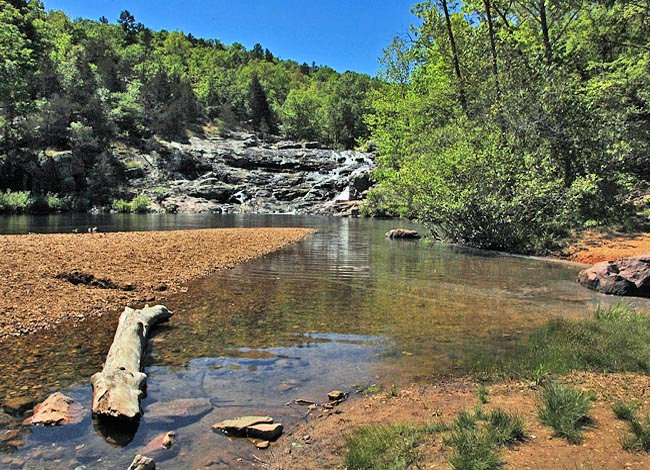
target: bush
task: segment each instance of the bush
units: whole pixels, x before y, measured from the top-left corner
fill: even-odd
[[[32,201],[30,192],[24,191],[17,191],[13,192],[8,190],[5,194],[0,193],[0,211],[11,213],[24,213],[29,211]]]
[[[650,451],[650,417],[646,417],[642,423],[637,416],[637,407],[627,403],[620,402],[615,404],[612,408],[618,419],[628,422],[631,434],[624,437],[622,441],[623,447],[628,451],[639,450]]]
[[[119,200],[115,200],[112,204],[112,209],[117,212],[122,213],[126,213],[131,212],[131,204],[128,202],[122,199],[117,199]]]
[[[540,397],[541,402],[538,406],[539,419],[545,424],[553,428],[556,436],[565,438],[571,443],[576,444],[581,442],[583,428],[590,420],[588,414],[592,405],[593,398],[587,394],[578,390],[555,384],[549,384],[543,388]]]
[[[138,213],[144,213],[149,211],[151,204],[151,200],[147,196],[143,195],[137,195],[131,202],[131,211]]]

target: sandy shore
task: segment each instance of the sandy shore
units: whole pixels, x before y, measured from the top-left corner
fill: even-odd
[[[594,264],[598,262],[613,260],[626,257],[638,256],[646,254],[650,254],[650,233],[642,233],[630,234],[614,232],[606,232],[604,233],[592,231],[594,232],[587,232],[576,242],[563,252],[562,256],[572,261],[588,264]]]
[[[155,302],[182,288],[184,282],[206,275],[215,270],[228,267],[266,254],[286,245],[303,239],[314,231],[309,229],[277,228],[255,229],[215,229],[151,232],[133,232],[82,234],[0,235],[0,338],[30,333],[69,320],[78,321],[90,315],[100,314],[109,310],[122,310],[125,305],[141,302]]]
[[[416,426],[441,422],[451,423],[461,410],[472,411],[478,404],[486,411],[499,408],[511,413],[517,411],[524,419],[529,437],[524,443],[502,451],[505,468],[518,469],[644,469],[650,468],[650,455],[646,452],[629,452],[623,449],[621,441],[628,431],[627,423],[617,419],[612,410],[612,405],[621,400],[643,404],[639,414],[644,417],[649,408],[645,396],[650,383],[650,377],[631,374],[609,374],[575,373],[559,379],[564,383],[595,394],[596,399],[589,414],[591,421],[584,431],[584,441],[577,445],[568,444],[565,439],[553,436],[552,430],[540,422],[537,413],[539,388],[525,382],[511,382],[488,386],[488,403],[481,405],[477,395],[477,384],[465,380],[445,381],[432,385],[413,385],[395,390],[382,392],[370,397],[352,400],[331,410],[314,410],[306,423],[291,429],[291,433],[270,456],[270,468],[275,470],[343,468],[346,451],[346,438],[357,427],[369,425],[405,424]],[[448,461],[452,451],[444,441],[445,433],[434,433],[423,441],[420,447],[420,460],[414,468],[427,469],[449,468]]]

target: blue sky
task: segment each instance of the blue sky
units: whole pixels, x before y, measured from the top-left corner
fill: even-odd
[[[406,33],[416,18],[410,13],[411,1],[401,0],[152,0],[44,0],[45,8],[62,10],[74,18],[81,17],[95,19],[105,15],[112,23],[116,21],[122,10],[129,10],[138,21],[153,29],[181,30],[197,37],[216,38],[227,44],[238,41],[250,49],[257,41],[281,58],[330,66],[339,71],[353,70],[374,75],[378,68],[377,58],[395,35]]]

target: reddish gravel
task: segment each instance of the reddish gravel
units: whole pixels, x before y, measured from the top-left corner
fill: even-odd
[[[257,229],[215,229],[151,232],[123,232],[117,233],[13,235],[0,236],[0,339],[33,332],[67,320],[78,321],[88,316],[122,308],[129,303],[152,302],[179,290],[184,282],[206,275],[214,270],[231,267],[238,263],[262,256],[288,244],[301,240],[314,231],[309,229],[279,228],[261,228]]]
[[[638,234],[586,232],[581,238],[563,253],[563,256],[572,261],[588,264],[594,264],[598,262],[614,260],[621,258],[645,255],[650,253],[650,233],[642,233]]]

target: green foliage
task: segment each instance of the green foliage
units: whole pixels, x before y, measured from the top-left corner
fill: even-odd
[[[134,198],[131,202],[131,208],[132,212],[140,213],[144,213],[149,211],[151,204],[151,200],[147,196],[143,195],[139,195],[134,197]]]
[[[11,213],[21,213],[28,212],[30,205],[31,196],[29,192],[25,191],[15,191],[17,192],[7,191],[4,194],[0,193],[0,210]]]
[[[118,200],[113,201],[112,208],[115,211],[119,213],[126,213],[131,212],[131,205],[129,202],[122,199],[118,199]]]
[[[147,196],[143,195],[135,196],[131,202],[121,199],[113,201],[112,205],[112,209],[117,212],[122,213],[128,213],[132,212],[137,213],[145,213],[149,211],[151,204],[151,200]]]
[[[484,404],[488,403],[489,399],[489,391],[486,386],[482,384],[478,384],[477,387],[477,396],[480,402],[480,403]]]
[[[612,409],[618,419],[625,421],[631,421],[636,419],[637,407],[629,403],[623,402],[616,402],[612,407]]]
[[[569,442],[575,444],[580,443],[582,439],[582,431],[585,425],[589,423],[589,412],[591,408],[593,399],[590,395],[578,390],[564,386],[552,383],[543,388],[540,395],[540,404],[538,405],[539,419],[545,424],[552,427],[556,436],[565,438]]]
[[[385,83],[370,93],[373,111],[366,119],[379,154],[375,177],[380,184],[370,194],[368,213],[406,215],[426,222],[435,238],[482,248],[526,252],[546,252],[573,229],[622,222],[632,213],[632,191],[638,182],[649,179],[650,97],[647,93],[650,67],[650,29],[644,19],[648,12],[647,6],[616,0],[609,2],[540,2],[524,7],[520,1],[507,6],[493,1],[456,3],[447,17],[441,2],[423,1],[413,8],[421,20],[414,42],[396,38],[381,59]],[[544,6],[550,27],[544,30],[540,18]],[[488,21],[487,5],[493,18]]]
[[[397,425],[393,426],[368,426],[357,429],[346,439],[347,451],[345,458],[345,465],[348,470],[407,470],[417,463],[419,456],[418,445],[429,430],[425,428],[419,428],[412,426]]]

